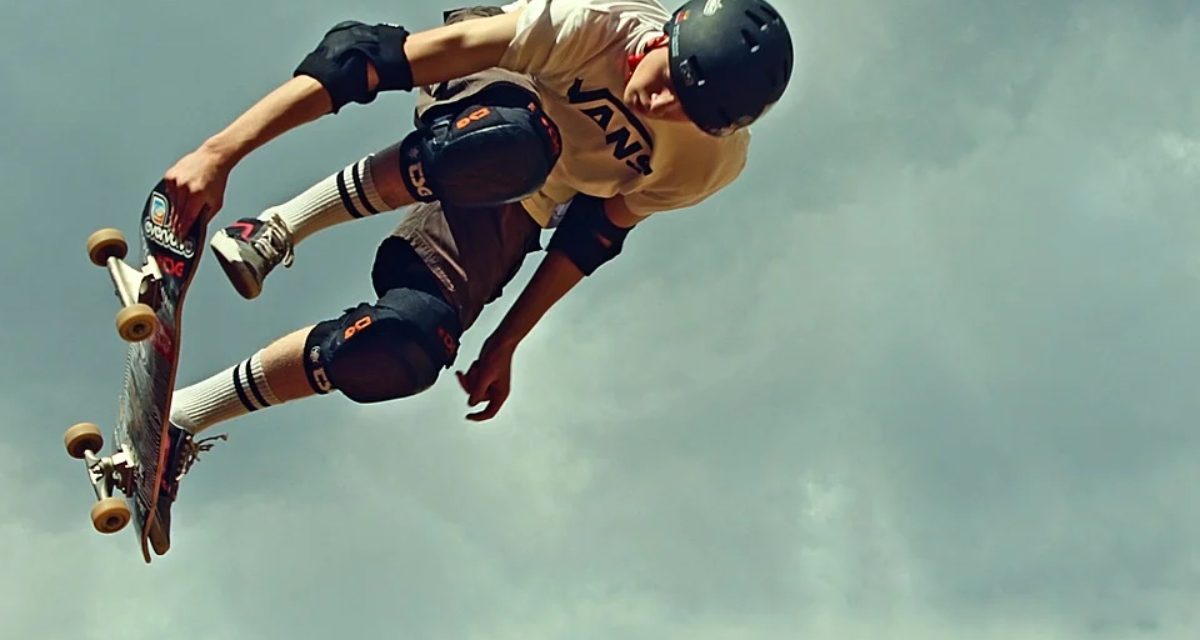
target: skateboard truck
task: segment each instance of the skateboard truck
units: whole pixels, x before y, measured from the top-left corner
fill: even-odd
[[[132,497],[135,487],[135,477],[137,462],[133,454],[126,446],[122,445],[119,451],[109,456],[96,455],[103,449],[103,437],[99,428],[92,423],[80,423],[68,429],[63,439],[69,455],[84,460],[97,500],[91,511],[92,524],[100,533],[114,533],[124,528],[130,520],[132,515],[126,500],[113,494],[115,488]]]
[[[93,487],[99,502],[112,497],[114,488],[119,489],[127,495],[131,495],[133,487],[133,474],[136,469],[132,454],[126,447],[122,446],[121,451],[110,456],[99,457],[90,450],[85,451],[84,459],[87,466]]]
[[[87,239],[87,252],[93,264],[106,268],[114,285],[116,294],[122,306],[116,317],[116,327],[121,338],[129,342],[139,342],[153,335],[157,327],[156,311],[162,299],[163,276],[158,263],[150,258],[141,269],[132,268],[124,260],[129,246],[120,230],[108,228],[96,231]]]
[[[149,259],[141,270],[134,269],[121,259],[110,255],[105,263],[115,287],[115,292],[123,307],[132,307],[138,304],[142,304],[154,309],[158,308],[161,299],[162,283],[162,275],[157,262]]]

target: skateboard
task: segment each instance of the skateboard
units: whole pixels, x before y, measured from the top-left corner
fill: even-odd
[[[207,226],[199,222],[181,239],[172,230],[174,209],[164,182],[160,181],[147,197],[140,218],[141,259],[134,267],[124,261],[129,247],[118,229],[99,229],[87,239],[87,253],[92,263],[107,269],[121,306],[115,318],[118,335],[129,343],[110,449],[105,454],[102,430],[93,423],[74,424],[63,437],[68,454],[84,461],[97,499],[90,512],[94,528],[105,535],[119,532],[133,519],[145,563],[151,562],[150,548],[161,557],[170,547],[170,499],[163,491],[163,468],[166,464],[170,406],[176,378],[183,302],[200,259]]]

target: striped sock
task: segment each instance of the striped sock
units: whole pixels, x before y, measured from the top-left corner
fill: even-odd
[[[292,233],[292,242],[297,244],[318,231],[343,222],[370,216],[389,209],[383,202],[375,187],[371,172],[372,156],[368,156],[326,178],[286,203],[266,209],[258,218],[262,221],[276,214],[281,217]]]
[[[170,419],[173,424],[194,435],[220,422],[280,403],[266,382],[259,351],[250,358],[205,380],[174,392]]]

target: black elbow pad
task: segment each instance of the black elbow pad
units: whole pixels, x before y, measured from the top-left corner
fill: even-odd
[[[546,249],[562,251],[585,275],[591,275],[600,266],[620,254],[630,229],[618,227],[611,222],[604,210],[604,199],[580,194],[574,197],[568,206],[563,218]]]
[[[323,38],[316,48],[305,57],[294,72],[293,76],[306,75],[319,81],[331,97],[334,114],[350,101],[365,104],[372,102],[381,90],[411,90],[413,86],[411,67],[403,48],[409,33],[402,27],[380,24],[372,26],[360,22],[346,21],[334,26]],[[367,62],[375,67],[380,82],[374,91],[368,89]]]

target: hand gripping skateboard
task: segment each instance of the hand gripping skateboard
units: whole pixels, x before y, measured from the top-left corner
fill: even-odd
[[[107,269],[121,305],[115,320],[118,334],[129,343],[110,449],[105,455],[102,431],[92,423],[80,423],[67,430],[64,439],[69,455],[84,460],[97,500],[90,511],[93,525],[100,533],[116,533],[133,519],[145,562],[150,563],[150,546],[160,556],[170,547],[170,496],[163,489],[163,474],[166,463],[170,406],[176,377],[183,302],[201,255],[207,226],[199,222],[181,239],[171,230],[175,212],[161,180],[146,200],[140,219],[141,258],[135,267],[124,261],[128,246],[119,229],[102,229],[90,235],[86,248],[91,262]]]

